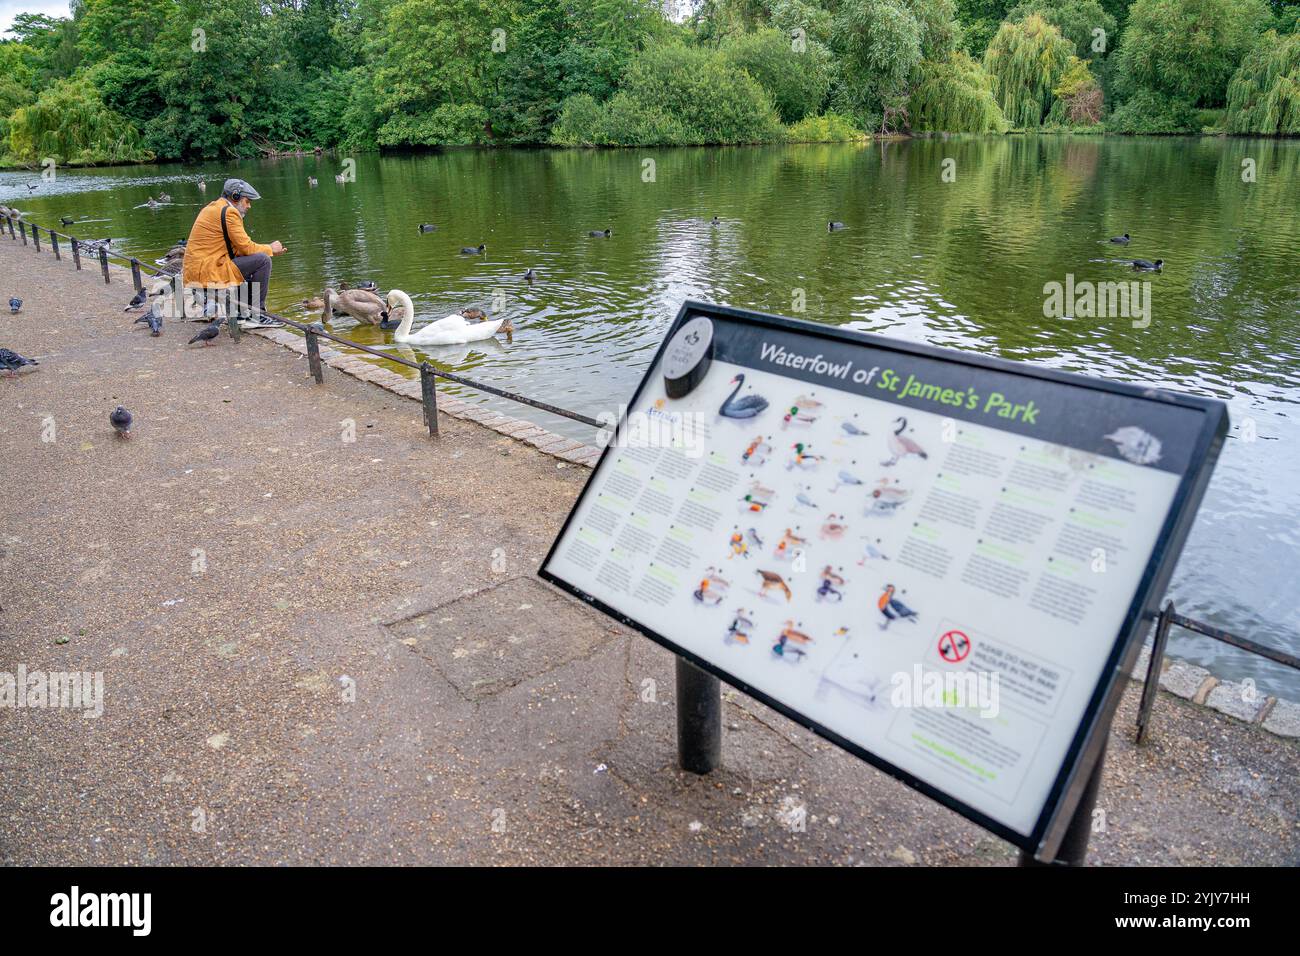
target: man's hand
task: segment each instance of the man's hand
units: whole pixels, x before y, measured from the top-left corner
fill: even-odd
[[[283,254],[286,250],[282,243],[277,240],[271,243],[270,246],[272,250],[272,254],[275,255]]]

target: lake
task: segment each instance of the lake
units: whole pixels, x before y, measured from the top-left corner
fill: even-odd
[[[589,415],[616,410],[630,395],[683,299],[695,297],[1130,382],[1147,383],[1221,398],[1230,405],[1234,427],[1171,589],[1181,612],[1265,643],[1300,651],[1300,426],[1295,418],[1300,397],[1300,141],[1035,136],[816,146],[606,151],[457,150],[432,155],[355,156],[355,181],[338,185],[341,156],[58,172],[57,179],[29,193],[34,174],[0,173],[0,202],[14,203],[47,227],[65,214],[98,221],[66,228],[79,237],[113,236],[115,248],[151,261],[188,232],[194,216],[229,174],[247,179],[264,195],[246,221],[255,240],[282,240],[290,251],[275,261],[269,308],[302,319],[293,303],[332,284],[367,280],[411,294],[421,322],[469,305],[509,313],[516,328],[513,340],[401,353]],[[1130,318],[1046,318],[1044,285],[1149,279],[1151,324],[1135,329]],[[1231,679],[1254,678],[1260,691],[1300,700],[1300,674],[1175,628],[1170,650]],[[512,413],[590,442],[591,428],[505,403]],[[390,335],[340,318],[331,329],[381,345]],[[1116,257],[1164,258],[1163,272],[1137,275]],[[155,210],[139,206],[162,190],[174,201]],[[485,256],[459,256],[459,248],[482,243]],[[1104,242],[1124,232],[1134,237],[1127,248]],[[608,240],[586,235],[610,227]],[[848,228],[828,233],[832,218]]]

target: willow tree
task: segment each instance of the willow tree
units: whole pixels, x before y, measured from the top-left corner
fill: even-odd
[[[1280,35],[1275,31],[1269,31],[1260,40],[1243,61],[1229,84],[1227,94],[1227,130],[1232,133],[1254,133],[1270,135],[1300,135],[1300,34]]]
[[[1116,53],[1122,81],[1135,89],[1146,88],[1171,97],[1183,98],[1200,107],[1222,106],[1230,79],[1271,18],[1266,0],[1135,0]]]
[[[992,79],[980,65],[965,53],[955,52],[940,62],[928,61],[921,65],[919,81],[913,89],[909,104],[909,116],[912,129],[918,131],[964,132],[974,133],[1004,132],[1008,126],[993,92]]]
[[[143,161],[153,157],[141,148],[139,133],[128,121],[107,107],[93,87],[83,79],[60,81],[40,94],[34,103],[17,109],[10,119],[9,142],[11,155],[20,162],[39,162],[49,157],[60,163],[86,164]]]
[[[1037,15],[1031,15],[1020,21],[1002,24],[985,54],[984,67],[993,80],[993,92],[1008,122],[1016,128],[1037,128],[1052,106],[1054,90],[1067,70],[1075,48],[1073,43],[1063,37],[1059,30]]]

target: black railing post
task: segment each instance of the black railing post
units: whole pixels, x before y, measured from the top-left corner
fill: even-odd
[[[319,341],[316,331],[319,327],[323,332],[323,325],[314,324],[306,329],[306,348],[310,372],[317,384],[323,383],[323,371],[319,348]]]
[[[26,229],[26,224],[21,220],[19,220],[18,225],[19,232],[24,246],[28,245]]]
[[[79,272],[82,268],[80,253],[80,247],[79,240],[73,237],[70,241],[75,267]]]
[[[40,250],[39,230],[36,224],[31,224],[31,231],[35,249],[38,253]]]
[[[684,658],[677,656],[675,669],[676,689],[676,714],[679,763],[684,770],[697,774],[707,774],[719,766],[721,759],[721,689],[719,679],[702,670]]]
[[[61,260],[61,256],[57,234],[54,230],[50,230],[50,239],[53,252],[56,260]]]
[[[143,288],[139,261],[135,257],[131,257],[130,262],[132,274],[132,278],[135,291],[138,292]]]
[[[12,218],[8,218],[8,229],[11,240],[16,240],[15,232],[14,227],[14,223]]]
[[[1156,623],[1152,649],[1145,682],[1140,700],[1137,722],[1136,743],[1141,745],[1148,730],[1155,700],[1158,694],[1159,678],[1175,607],[1173,601],[1168,601],[1161,610]]]
[[[427,362],[422,362],[420,366],[422,404],[425,422],[428,428],[430,437],[436,437],[438,433],[437,402],[435,383],[435,378],[432,366]]]
[[[99,259],[104,280],[106,284],[110,284],[110,277],[107,251],[103,246],[99,246]]]

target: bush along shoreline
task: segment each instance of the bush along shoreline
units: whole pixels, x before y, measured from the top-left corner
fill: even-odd
[[[250,0],[78,0],[68,18],[20,12],[0,42],[0,165],[35,167],[50,157],[62,165],[214,160],[316,151],[465,146],[671,146],[854,141],[873,136],[1006,133],[1300,135],[1300,1],[1261,0],[700,0],[686,19],[673,19],[656,0],[333,0],[317,4],[267,6]]]

